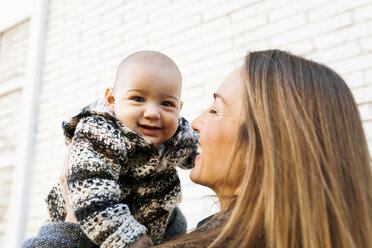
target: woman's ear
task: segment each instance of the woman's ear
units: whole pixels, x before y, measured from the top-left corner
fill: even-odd
[[[106,89],[105,94],[105,102],[106,106],[108,106],[113,112],[114,110],[114,106],[115,100],[114,95],[113,88],[110,87]]]

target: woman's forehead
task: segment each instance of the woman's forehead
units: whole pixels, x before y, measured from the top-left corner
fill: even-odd
[[[224,99],[223,100],[227,101],[231,101],[242,96],[243,88],[243,79],[244,81],[243,74],[243,69],[244,68],[240,67],[230,73],[225,80],[221,84],[216,92],[216,96],[217,95]]]

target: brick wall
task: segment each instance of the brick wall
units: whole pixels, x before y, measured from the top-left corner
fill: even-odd
[[[40,95],[34,160],[26,225],[26,237],[33,236],[46,217],[43,198],[52,183],[57,180],[65,152],[64,144],[60,124],[64,118],[97,97],[103,95],[105,87],[110,86],[114,80],[116,65],[126,56],[134,51],[147,49],[158,50],[172,57],[178,64],[184,76],[183,94],[184,106],[182,114],[190,120],[197,116],[212,100],[211,94],[233,68],[241,64],[247,50],[278,48],[288,50],[326,64],[333,68],[344,77],[353,91],[360,108],[370,147],[372,151],[372,38],[372,0],[351,1],[317,0],[184,0],[134,0],[130,1],[118,0],[93,0],[87,1],[51,0],[48,19],[45,46],[42,85]],[[184,199],[182,207],[189,220],[189,227],[194,227],[196,222],[215,208],[211,203],[213,199],[200,201],[195,192],[205,195],[212,194],[208,190],[191,184],[188,178],[188,173],[182,172]]]
[[[21,92],[21,88],[14,86],[14,80],[22,78],[25,72],[25,64],[27,44],[27,39],[29,22],[25,21],[10,29],[0,33],[0,131],[0,217],[0,247],[2,247],[6,233],[8,217],[8,210],[10,197],[11,181],[14,164],[14,159],[16,155],[17,136],[20,117]]]

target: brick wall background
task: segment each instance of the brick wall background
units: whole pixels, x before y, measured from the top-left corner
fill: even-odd
[[[22,80],[25,73],[25,65],[29,22],[25,21],[15,26],[11,29],[0,33],[0,131],[0,218],[0,248],[4,242],[8,219],[9,221],[8,211],[10,196],[11,181],[14,164],[14,157],[16,156],[17,128],[20,118],[21,88],[14,86],[14,80]]]
[[[34,157],[25,230],[25,238],[36,234],[37,230],[46,218],[43,198],[53,183],[57,180],[66,150],[61,129],[62,120],[99,96],[103,96],[105,88],[113,83],[116,67],[123,58],[133,52],[147,49],[158,50],[172,57],[179,66],[184,78],[183,92],[184,108],[181,114],[191,120],[212,102],[212,93],[230,71],[241,64],[245,53],[250,50],[276,48],[288,50],[328,65],[344,77],[352,90],[359,105],[370,147],[372,152],[372,14],[372,0],[347,1],[343,0],[153,0],[50,0],[45,45],[42,78],[42,87],[40,93]],[[189,221],[189,228],[195,227],[197,221],[216,210],[215,199],[211,198],[200,200],[202,195],[213,194],[209,190],[192,184],[188,178],[188,172],[181,172],[183,184],[184,200],[181,206]],[[0,71],[3,64],[20,74],[23,66],[9,60],[2,60],[3,53],[0,53]],[[2,40],[7,32],[15,32],[20,38],[22,33],[18,26],[1,34]],[[13,118],[9,114],[4,114],[0,124],[7,119]],[[1,227],[4,222],[0,213],[0,247],[1,245]],[[8,95],[0,95],[0,103],[5,102]],[[9,75],[0,73],[0,88],[3,75]],[[21,56],[20,48],[13,48]],[[0,194],[6,191],[0,186]],[[2,44],[0,51],[5,49]],[[6,133],[1,130],[1,136]],[[15,111],[10,111],[16,116]]]

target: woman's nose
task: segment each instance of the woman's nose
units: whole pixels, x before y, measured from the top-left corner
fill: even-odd
[[[204,116],[205,112],[204,112],[201,114],[196,118],[192,121],[191,126],[194,131],[198,133],[200,132],[201,127],[203,124]]]
[[[150,119],[159,119],[160,117],[160,111],[158,107],[153,105],[148,105],[145,110],[144,113],[144,117]]]

